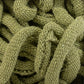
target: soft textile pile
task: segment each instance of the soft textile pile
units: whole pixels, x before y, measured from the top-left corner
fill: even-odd
[[[84,78],[84,0],[0,0],[0,84],[82,84],[84,81],[83,76]]]

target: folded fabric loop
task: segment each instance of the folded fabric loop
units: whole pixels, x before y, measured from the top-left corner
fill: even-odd
[[[53,13],[57,22],[61,25],[68,26],[70,23],[71,25],[71,23],[74,19],[66,10],[66,9],[59,7],[54,7],[53,9]]]
[[[27,62],[19,60],[18,60],[15,67],[14,73],[17,74],[21,75],[22,76],[30,75],[35,73],[34,68],[34,62],[30,61],[25,61]],[[24,68],[23,69],[23,67],[24,67]]]
[[[76,17],[84,15],[84,1],[82,0],[71,0],[71,4],[72,3],[75,14],[75,18]]]
[[[5,49],[6,49],[8,43],[1,38],[0,39],[0,54],[4,55],[3,54],[5,53]]]
[[[79,49],[78,49],[74,46],[73,46],[70,51],[67,55],[65,60],[66,64],[65,62],[64,67],[61,73],[61,79],[67,81],[65,82],[70,83],[76,78],[78,71],[79,73],[80,65],[80,57],[78,51],[79,53]],[[75,53],[74,54],[74,52],[75,52]]]
[[[64,0],[59,1],[61,0],[54,0],[54,7],[64,7]]]
[[[23,56],[24,52],[23,54],[24,50],[27,54],[28,52],[28,55],[32,55],[33,57],[32,56],[33,59],[32,60],[33,62],[36,54],[36,50],[37,50],[36,46],[33,45],[27,42],[25,42],[22,47],[21,49],[22,53]],[[29,58],[28,56],[24,55],[25,57]],[[33,52],[33,53],[32,54],[32,52]],[[21,55],[20,54],[20,56],[21,56]],[[31,59],[32,58],[30,58],[30,59]]]
[[[84,1],[82,0],[0,0],[0,84],[51,84],[82,84],[82,78],[84,75],[84,24]]]
[[[71,0],[65,0],[65,4],[67,4],[65,6],[69,13],[70,14],[75,18],[75,12],[73,8],[73,3],[72,5]]]
[[[64,0],[59,1],[61,0],[55,0],[55,2],[54,6],[52,10],[54,15],[57,22],[58,23],[61,25],[68,26],[74,19],[68,12],[65,8],[64,4]]]
[[[46,24],[52,21],[55,22],[54,16],[52,15],[52,17],[48,16],[48,14],[46,14],[44,17],[43,15],[38,15],[34,18],[34,20],[33,20],[35,23],[38,23],[39,25],[44,26]],[[48,17],[47,16],[48,16]]]
[[[27,7],[27,2],[28,4],[29,0],[15,0],[13,8],[13,10],[17,19],[19,19],[23,21],[27,21],[34,20],[32,19],[36,16],[37,10],[38,9],[34,6],[32,6],[32,8],[28,6]]]
[[[3,0],[6,6],[5,9],[9,11],[12,16],[16,16],[15,15],[13,10],[14,0],[8,0],[10,1],[6,0]],[[25,22],[19,19],[18,19],[15,17],[21,25],[25,27],[26,25],[28,27],[29,26],[28,22]]]
[[[49,59],[50,58],[50,53],[51,53],[50,47],[51,48],[51,42],[50,41],[46,41],[49,32],[53,31],[54,33],[60,37],[62,35],[64,30],[58,25],[55,22],[49,22],[48,24],[45,25],[42,32],[41,32],[41,34],[39,35],[39,41],[38,40],[37,53],[36,53],[36,58],[35,58],[35,70],[38,73],[41,65],[42,65],[43,62],[41,62],[45,60],[45,62],[48,62]],[[52,37],[53,40],[53,37]],[[46,58],[44,59],[44,58]],[[47,59],[45,60],[45,59]],[[44,66],[44,64],[43,65]],[[50,37],[49,38],[50,38]],[[47,51],[48,50],[48,51]],[[48,54],[48,55],[47,54]],[[46,61],[47,60],[47,61]],[[46,63],[47,64],[47,63]],[[47,67],[47,66],[46,67]]]
[[[51,10],[53,6],[53,0],[32,0],[34,1],[36,5],[39,9],[40,10],[44,12],[47,12]]]
[[[9,30],[5,29],[7,28],[2,26],[0,29],[1,36],[2,34],[4,37],[5,38],[9,41],[10,41],[13,35],[11,34]]]
[[[20,49],[22,45],[26,39],[27,38],[36,33],[38,33],[36,34],[40,33],[40,29],[39,29],[36,27],[28,27],[30,28],[23,29],[16,34],[11,40],[9,44],[6,49],[4,56],[3,61],[0,67],[0,84],[2,84],[6,83],[9,79],[14,69],[17,59],[18,55],[20,51]]]
[[[2,24],[6,25],[10,30],[12,34],[14,34],[20,30],[22,28],[23,28],[17,21],[15,18],[8,14],[4,14],[2,20]]]
[[[64,33],[63,36],[58,45],[55,52],[54,53],[53,59],[52,59],[47,71],[45,78],[45,84],[56,84],[54,83],[59,84],[59,77],[60,71],[62,67],[64,61],[66,57],[66,56],[72,47],[78,36],[83,32],[84,32],[84,27],[83,29],[84,25],[84,21],[82,17],[77,17],[73,22],[72,24],[68,26],[68,27]]]

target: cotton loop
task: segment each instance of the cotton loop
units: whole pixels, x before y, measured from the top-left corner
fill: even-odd
[[[23,21],[29,21],[33,19],[36,15],[37,11],[37,8],[35,6],[29,7],[28,8],[27,3],[30,1],[28,0],[15,0],[13,8],[15,9],[13,9],[15,14],[15,15],[17,19],[19,19]]]
[[[4,54],[5,53],[6,45],[7,47],[7,42],[5,41],[1,38],[0,39],[0,54]]]
[[[34,73],[35,73],[33,65],[34,65],[34,62],[30,61],[25,62],[18,60],[16,64],[14,73],[18,74],[22,76],[30,75]],[[23,69],[23,67],[24,67],[24,68]]]
[[[64,0],[61,0],[61,3],[60,0],[55,0],[55,6],[53,8],[53,13],[57,22],[62,25],[67,26],[71,23],[74,19],[68,12],[64,7]],[[59,12],[59,10],[60,10],[60,11]]]
[[[82,0],[0,0],[0,84],[81,84],[83,83],[84,75],[84,1]]]
[[[36,5],[39,9],[40,10],[44,12],[47,12],[51,10],[53,6],[53,2],[55,1],[51,0],[32,0],[34,1]]]
[[[14,34],[19,31],[22,27],[17,21],[15,18],[8,14],[4,14],[2,20],[2,24],[6,25],[10,30],[12,34]]]
[[[34,22],[39,24],[39,25],[43,26],[48,23],[52,21],[55,22],[54,16],[51,17],[50,15],[49,17],[47,13],[45,16],[41,15],[37,15],[34,19]]]
[[[9,41],[10,41],[13,35],[8,31],[10,30],[8,30],[4,27],[2,25],[2,28],[0,28],[1,35],[2,35]]]
[[[65,3],[66,3],[66,7],[69,13],[74,17],[75,17],[75,14],[72,3],[71,4],[71,0],[66,0]]]
[[[65,63],[64,68],[61,73],[62,73],[61,76],[61,77],[64,81],[65,79],[67,83],[70,83],[75,79],[80,68],[80,57],[78,52],[80,51],[75,47],[72,47],[72,48],[69,54],[67,55],[65,61],[66,59],[66,65]],[[73,53],[76,52],[78,53]]]
[[[82,0],[71,0],[71,4],[72,3],[75,14],[76,18],[78,16],[82,16],[84,13],[84,1]]]
[[[79,27],[81,23],[81,28],[82,30],[84,26],[82,25],[84,25],[84,21],[82,17],[77,17],[79,18],[75,18],[77,19],[70,25],[69,26],[63,35],[62,39],[60,41],[54,54],[54,56],[50,64],[45,77],[45,83],[52,84],[57,83],[58,84],[59,82],[59,76],[61,68],[62,68],[63,62],[64,61],[67,54],[71,48],[73,44],[76,40],[77,38],[81,33],[82,32],[84,32],[84,30],[81,31]],[[79,20],[81,20],[80,22],[79,24]],[[55,81],[50,81],[53,80]],[[64,51],[61,51],[62,50]]]
[[[32,28],[30,29],[29,27],[28,29],[23,29],[24,30],[19,32],[13,37],[9,45],[7,46],[5,54],[4,54],[5,56],[4,55],[3,61],[0,67],[0,82],[2,84],[6,83],[10,77],[11,74],[13,70],[16,63],[17,57],[18,55],[20,50],[20,48],[22,46],[23,43],[26,40],[27,37],[31,36],[33,33],[39,32],[39,30],[37,28]],[[15,50],[19,50],[17,52],[14,52]],[[29,32],[30,30],[33,30],[33,31]],[[12,54],[10,55],[10,51]],[[2,74],[2,73],[6,73],[6,74]],[[19,44],[19,45],[16,45],[16,44]],[[24,36],[22,37],[22,35]],[[16,37],[18,37],[17,39]],[[11,66],[11,68],[9,66]],[[11,56],[9,57],[9,56]],[[23,32],[24,31],[24,32]],[[21,37],[21,38],[20,38]],[[13,39],[14,39],[14,40]],[[16,45],[16,46],[15,45]],[[6,60],[5,59],[6,59]],[[4,80],[4,81],[3,80]]]
[[[48,36],[48,33],[52,31],[53,34],[55,32],[55,34],[57,34],[58,35],[61,36],[61,34],[63,33],[63,29],[58,25],[56,23],[53,22],[51,22],[45,25],[44,27],[43,30],[45,30],[39,35],[39,43],[38,42],[37,53],[36,53],[36,59],[35,59],[35,70],[36,70],[36,72],[39,72],[39,68],[40,68],[41,63],[44,63],[42,62],[42,58],[44,62],[44,58],[48,59],[48,58],[50,58],[50,57],[47,57],[47,54],[48,54],[48,56],[49,56],[49,52],[51,52],[51,50],[46,51],[48,49],[49,46],[51,48],[51,44],[49,40],[50,40],[50,36],[52,40],[51,41],[53,41],[53,39],[55,39],[57,41],[55,36],[52,36],[52,34],[49,36],[49,37],[47,37]],[[48,61],[45,61],[45,62],[48,62]],[[49,40],[47,38],[49,38]],[[48,40],[47,42],[46,40]],[[48,52],[48,51],[50,51]],[[55,38],[54,38],[55,37]],[[57,42],[56,42],[57,43]],[[47,63],[46,64],[47,64]],[[44,65],[44,64],[43,64]]]

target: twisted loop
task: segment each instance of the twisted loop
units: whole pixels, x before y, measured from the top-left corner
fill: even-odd
[[[23,29],[14,36],[10,42],[11,43],[7,46],[6,51],[4,55],[3,61],[0,67],[0,84],[3,84],[7,82],[11,75],[15,66],[18,55],[20,51],[20,49],[22,45],[26,39],[28,37],[29,37],[34,34],[39,32],[40,30],[38,28],[30,27],[32,28]]]
[[[40,68],[41,63],[43,63],[42,61],[44,61],[44,57],[46,59],[45,62],[48,62],[49,59],[50,59],[50,52],[51,52],[51,50],[49,50],[51,48],[51,43],[49,41],[46,42],[47,39],[47,36],[50,31],[54,31],[55,33],[56,34],[59,35],[59,37],[62,35],[64,30],[60,26],[53,22],[51,22],[45,25],[41,34],[39,35],[39,42],[38,42],[37,53],[36,53],[36,58],[35,58],[35,70],[36,70],[36,72],[39,72],[39,68]],[[52,39],[55,39],[55,38],[53,38],[53,36],[51,36]],[[47,67],[46,65],[45,67]],[[47,55],[47,54],[49,54]],[[50,37],[49,38],[50,38]],[[49,49],[48,49],[49,48]],[[48,51],[47,51],[48,50]],[[47,60],[47,61],[46,61]],[[43,64],[44,65],[44,64]]]
[[[15,0],[13,8],[13,10],[17,19],[20,19],[22,21],[27,21],[34,20],[32,19],[36,16],[37,10],[37,8],[35,6],[31,6],[33,7],[26,6],[29,1],[30,0]]]
[[[61,68],[62,68],[63,62],[64,61],[66,56],[72,47],[78,36],[83,32],[84,32],[83,28],[84,26],[84,21],[82,17],[79,17],[75,19],[71,25],[69,25],[69,26],[65,32],[64,32],[63,36],[58,45],[54,54],[54,55],[53,59],[52,59],[47,71],[45,78],[45,84],[54,84],[54,83],[58,84],[59,82],[59,76]],[[79,21],[80,19],[80,23]],[[81,28],[81,30],[79,29]],[[80,26],[81,24],[81,27]],[[55,81],[52,81],[53,80]]]
[[[84,47],[84,1],[82,0],[0,0],[0,84],[12,84],[10,83],[17,84],[73,84],[76,82],[81,84],[82,83],[77,80],[80,80],[84,75]]]
[[[33,0],[38,8],[42,11],[45,12],[47,12],[52,9],[53,5],[53,0]]]

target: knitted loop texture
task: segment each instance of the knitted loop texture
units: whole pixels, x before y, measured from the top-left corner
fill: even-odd
[[[84,82],[84,0],[0,0],[0,84],[83,84]]]

